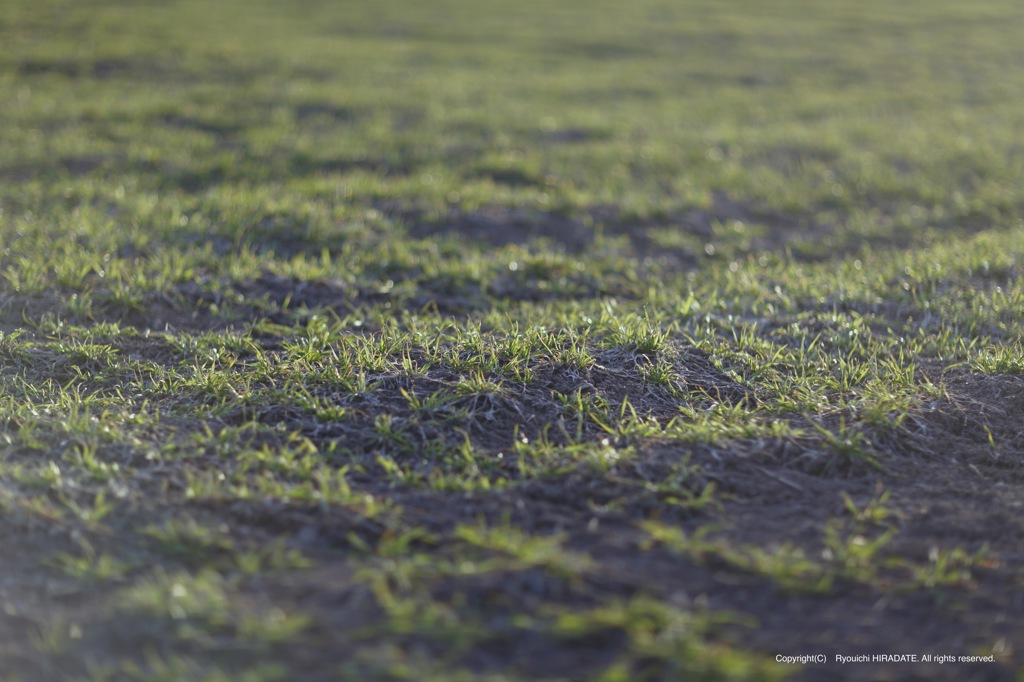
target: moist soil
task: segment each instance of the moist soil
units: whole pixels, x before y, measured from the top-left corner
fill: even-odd
[[[740,442],[722,447],[652,444],[621,469],[621,479],[635,479],[685,455],[702,482],[714,482],[719,503],[695,510],[680,510],[599,473],[580,469],[557,476],[529,479],[494,493],[443,493],[391,486],[368,476],[354,480],[355,487],[402,506],[405,523],[426,529],[436,540],[421,549],[442,554],[457,525],[485,520],[492,524],[508,523],[534,534],[563,533],[566,547],[593,557],[597,568],[578,580],[558,580],[540,571],[436,581],[429,590],[440,602],[458,595],[496,619],[548,602],[590,608],[610,598],[647,595],[676,604],[744,617],[716,635],[736,646],[770,655],[826,654],[829,664],[795,666],[791,672],[796,680],[1012,680],[1024,646],[1024,520],[1024,440],[1018,427],[1024,412],[1024,379],[953,370],[934,376],[947,388],[944,396],[920,411],[877,451],[884,467],[831,476],[794,454],[792,442]],[[103,603],[110,587],[94,589],[40,566],[75,542],[79,531],[14,512],[0,517],[6,548],[0,556],[0,659],[5,669],[33,680],[63,679],[80,671],[81,659],[114,660],[161,636],[159,629],[128,618],[112,618]],[[187,511],[202,523],[229,528],[233,538],[282,539],[316,561],[316,569],[262,577],[247,588],[316,616],[309,647],[279,653],[314,670],[357,646],[343,636],[326,648],[332,630],[370,626],[383,617],[371,594],[351,576],[352,534],[372,544],[385,532],[384,526],[342,509],[254,501],[192,503]],[[653,518],[691,530],[713,524],[716,538],[737,546],[773,547],[783,544],[820,556],[826,524],[848,514],[842,495],[862,509],[883,490],[888,492],[889,524],[897,531],[883,552],[926,566],[935,552],[955,548],[984,553],[965,577],[952,583],[906,590],[883,574],[868,583],[841,580],[822,593],[796,591],[711,556],[684,557],[651,543],[636,522]],[[566,679],[588,679],[625,647],[621,634],[611,630],[567,642],[528,632],[497,635],[489,645],[467,652],[460,663],[479,674],[512,669],[523,675],[559,675]],[[137,529],[180,511],[180,504],[143,493],[156,481],[176,478],[156,464],[138,476],[139,491],[118,506],[110,535],[89,537],[94,546],[115,548],[120,555],[148,556]],[[834,655],[990,653],[995,648],[998,661],[985,664],[836,664]],[[44,623],[86,622],[76,655],[39,653],[38,639]],[[314,673],[307,679],[331,679]]]
[[[513,615],[549,604],[584,609],[644,595],[687,608],[736,617],[713,636],[735,647],[769,657],[825,654],[829,663],[787,667],[793,679],[809,682],[843,680],[1017,680],[1024,653],[1024,378],[933,367],[920,370],[945,393],[916,409],[899,427],[877,434],[869,445],[881,467],[858,463],[836,468],[816,443],[781,439],[740,440],[716,446],[647,441],[607,473],[579,466],[545,476],[515,479],[514,440],[540,437],[561,412],[551,395],[571,388],[618,405],[627,394],[640,412],[664,420],[677,413],[672,397],[647,388],[627,369],[645,359],[608,350],[588,371],[539,366],[531,384],[473,406],[487,419],[463,423],[459,433],[428,433],[424,438],[467,438],[510,474],[507,488],[490,492],[440,492],[392,483],[372,472],[351,476],[352,488],[402,508],[402,526],[425,529],[433,539],[415,550],[444,558],[460,524],[508,524],[533,534],[562,534],[566,549],[591,556],[595,566],[583,575],[556,578],[540,570],[434,580],[429,597],[475,607],[495,636],[458,656],[458,666],[480,675],[512,670],[527,680],[541,675],[583,680],[598,674],[626,647],[625,637],[613,628],[566,640],[506,626]],[[384,612],[352,568],[359,544],[374,544],[388,533],[388,525],[343,508],[264,501],[182,501],[185,481],[173,462],[150,461],[125,453],[136,474],[100,533],[47,520],[17,507],[0,511],[0,672],[39,682],[81,678],[87,662],[114,663],[162,642],[163,627],[111,611],[107,599],[119,585],[77,582],[53,568],[53,557],[86,541],[92,547],[151,566],[162,562],[139,530],[183,514],[245,545],[280,540],[314,560],[313,569],[259,575],[240,589],[252,600],[264,598],[314,617],[306,644],[263,653],[309,671],[308,680],[333,679],[337,664],[366,643],[344,633],[382,625]],[[653,543],[637,523],[652,519],[693,532],[713,526],[709,539],[729,546],[797,550],[812,558],[824,557],[828,524],[854,525],[846,499],[861,510],[885,492],[889,516],[864,532],[867,540],[893,532],[881,555],[924,567],[955,548],[977,557],[956,579],[908,586],[906,567],[885,568],[869,582],[840,577],[826,590],[802,590],[738,566],[711,552],[685,556]],[[449,229],[498,244],[557,237],[568,252],[584,249],[593,239],[591,230],[574,219],[503,213],[494,209],[437,223],[409,214],[412,236],[429,238]],[[354,408],[364,421],[342,427],[316,423],[284,405],[259,417],[319,441],[344,439],[353,462],[370,449],[364,433],[382,413],[402,415],[401,390],[423,397],[453,378],[442,374],[411,381],[388,376]],[[377,301],[339,282],[303,283],[270,275],[234,287],[243,298],[316,306],[343,299],[349,309]],[[697,349],[681,349],[679,374],[695,395],[733,405],[753,405],[757,397],[716,370]],[[197,287],[152,302],[156,308],[125,323],[157,318],[170,327],[198,331],[231,326],[200,310],[207,293]],[[996,661],[982,664],[837,664],[834,657],[883,654],[993,654]],[[713,484],[712,504],[668,504],[643,483],[659,479],[685,461],[694,497]],[[132,337],[123,351],[163,362],[171,351],[157,334],[150,340]],[[79,623],[70,647],[49,651],[44,640],[53,623]],[[719,218],[772,220],[776,217],[715,198]],[[430,653],[437,642],[408,633],[392,643]],[[42,296],[4,305],[38,310],[59,304]],[[242,411],[210,422],[214,432],[251,417]],[[694,212],[677,220],[699,232],[711,218]],[[645,230],[625,233],[642,257]],[[247,657],[228,651],[216,661],[222,666]],[[697,256],[675,254],[682,267]],[[593,428],[584,439],[599,440],[603,433]]]

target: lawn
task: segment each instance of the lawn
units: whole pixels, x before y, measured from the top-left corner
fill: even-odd
[[[1009,0],[779,0],[433,2],[5,0],[0,22],[0,680],[547,682],[942,680],[1024,681],[1024,44],[1024,6]]]

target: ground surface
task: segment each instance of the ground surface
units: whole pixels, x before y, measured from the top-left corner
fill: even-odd
[[[14,0],[0,15],[0,680],[941,680],[1024,680],[1024,291],[1024,145],[1024,10],[1009,0],[710,2],[404,2],[71,2]],[[918,655],[918,662],[837,663],[836,656]]]

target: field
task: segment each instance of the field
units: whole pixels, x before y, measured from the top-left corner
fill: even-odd
[[[924,680],[1024,682],[1024,40],[1024,6],[1013,0],[545,1],[279,1],[5,0],[0,22],[0,681],[429,681]],[[880,654],[918,656],[917,662],[870,661]]]

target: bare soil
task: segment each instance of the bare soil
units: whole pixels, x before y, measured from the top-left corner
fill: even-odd
[[[798,444],[772,441],[738,442],[726,447],[650,445],[616,469],[618,484],[603,474],[580,467],[554,476],[520,481],[506,490],[489,493],[438,493],[383,484],[370,475],[352,479],[357,488],[401,506],[404,525],[426,528],[435,539],[421,550],[443,555],[457,525],[485,519],[494,525],[506,522],[534,533],[563,533],[567,548],[593,556],[598,569],[576,580],[558,580],[541,572],[442,579],[431,584],[431,597],[442,602],[458,597],[479,608],[495,634],[487,645],[464,653],[461,664],[480,673],[513,669],[526,676],[560,674],[567,679],[587,679],[625,645],[615,629],[571,642],[509,628],[503,619],[549,602],[585,608],[606,599],[647,594],[661,600],[750,617],[749,623],[724,628],[721,638],[772,655],[827,654],[830,664],[799,666],[795,680],[865,680],[865,666],[837,666],[832,656],[882,653],[959,654],[1002,648],[1001,662],[975,665],[871,664],[869,677],[878,680],[1012,680],[1024,646],[1024,517],[1022,512],[1024,378],[951,371],[934,376],[946,386],[946,396],[916,413],[912,421],[877,445],[884,471],[867,468],[844,476],[826,475],[807,463]],[[377,622],[383,617],[371,594],[351,576],[352,535],[372,544],[388,531],[386,525],[347,510],[255,501],[180,503],[146,492],[182,484],[171,464],[140,465],[137,489],[117,506],[112,534],[89,538],[93,544],[147,561],[155,559],[138,529],[182,513],[212,527],[223,523],[234,540],[257,543],[280,537],[319,562],[316,570],[261,576],[243,588],[255,600],[261,593],[315,615],[316,623],[306,650],[270,651],[265,655],[306,658],[313,671],[326,654],[336,659],[359,646],[338,633]],[[825,524],[844,515],[843,492],[861,508],[885,489],[898,531],[885,553],[925,565],[936,550],[958,547],[973,552],[985,549],[985,559],[958,583],[906,591],[897,587],[899,570],[870,584],[842,581],[825,594],[795,592],[712,556],[696,562],[650,544],[635,522],[652,517],[693,530],[711,523],[729,544],[770,548],[786,542],[814,557],[822,553]],[[85,624],[80,649],[101,662],[160,644],[160,627],[115,616],[104,603],[109,588],[96,590],[40,567],[57,552],[67,550],[81,531],[13,510],[0,517],[6,549],[0,556],[0,661],[32,680],[57,679],[77,666],[72,658],[42,655],[35,650],[42,624],[58,620]],[[536,437],[542,423],[559,419],[545,394],[561,380],[555,371],[538,379],[538,388],[494,400],[495,422],[469,429],[477,445],[495,454],[508,447],[513,422]],[[688,456],[695,490],[713,481],[721,504],[691,511],[667,505],[641,483]],[[656,416],[669,402],[616,374],[610,354],[598,368],[572,378],[612,402],[628,392]],[[691,372],[710,386],[727,384],[695,356]],[[310,429],[301,416],[277,414],[294,428]],[[307,430],[320,441],[357,434]],[[398,404],[367,404],[367,419]]]
[[[627,643],[614,627],[569,641],[510,626],[512,616],[553,604],[584,608],[641,595],[700,610],[736,614],[745,620],[721,628],[716,637],[766,655],[826,654],[829,664],[797,666],[793,678],[801,681],[882,680],[1014,681],[1024,655],[1024,379],[928,366],[923,371],[946,392],[895,429],[878,433],[870,445],[882,466],[831,466],[813,442],[778,439],[741,440],[720,446],[645,442],[607,473],[579,465],[540,477],[518,478],[514,447],[516,437],[566,442],[564,409],[552,394],[573,389],[616,406],[627,396],[641,413],[663,421],[676,415],[680,397],[638,382],[635,368],[647,358],[611,348],[587,368],[541,365],[528,386],[510,386],[474,406],[477,416],[443,427],[419,425],[398,389],[423,397],[457,378],[438,371],[416,378],[381,376],[375,389],[347,404],[356,419],[327,425],[290,406],[252,405],[209,422],[214,432],[252,418],[302,433],[318,444],[341,443],[344,461],[366,464],[366,473],[351,475],[352,487],[401,508],[401,526],[425,528],[433,538],[416,549],[444,559],[459,525],[485,520],[543,534],[564,534],[567,548],[593,557],[597,568],[584,575],[559,580],[539,570],[434,580],[429,596],[442,604],[457,599],[475,611],[491,635],[485,644],[457,654],[457,663],[479,674],[512,670],[527,678],[543,674],[583,680],[599,672]],[[67,523],[49,523],[17,507],[0,512],[0,670],[43,682],[81,673],[82,654],[101,663],[168,647],[161,626],[124,617],[106,602],[115,585],[95,589],[46,566],[86,535],[93,548],[172,568],[140,531],[174,516],[225,529],[233,540],[248,547],[281,538],[317,562],[313,570],[261,574],[239,588],[248,600],[265,598],[312,615],[315,623],[303,646],[260,652],[260,657],[298,662],[311,672],[305,680],[333,680],[332,665],[357,652],[364,642],[345,633],[383,623],[383,613],[369,589],[352,575],[359,542],[374,544],[392,530],[388,523],[345,508],[262,501],[183,501],[184,478],[174,465],[122,453],[137,473],[126,496],[117,502],[106,534],[91,534]],[[637,522],[654,518],[692,531],[714,525],[713,538],[739,547],[795,548],[816,559],[825,551],[826,528],[837,519],[851,524],[843,495],[862,507],[886,490],[894,534],[883,555],[926,566],[939,551],[957,548],[984,556],[965,576],[951,583],[905,590],[906,568],[885,569],[871,584],[841,579],[825,593],[792,589],[710,554],[687,558],[651,543]],[[268,274],[252,281],[214,286],[192,283],[145,302],[144,310],[110,307],[105,314],[132,326],[200,330],[243,324],[270,306],[348,311],[387,300],[386,293],[359,290],[339,281],[302,282]],[[375,472],[367,432],[386,413],[421,441],[470,439],[511,484],[493,492],[439,492],[387,482]],[[410,235],[426,239],[449,231],[497,246],[541,240],[580,253],[594,242],[593,228],[574,218],[489,209],[431,221],[409,214]],[[754,404],[757,397],[717,370],[698,350],[681,348],[676,369],[692,403]],[[672,219],[696,233],[710,233],[712,220],[758,220],[773,224],[776,248],[807,225],[717,198],[713,213],[695,211]],[[834,655],[989,653],[995,648],[1001,656],[990,664],[883,664],[838,666]],[[704,506],[670,504],[646,483],[660,480],[683,461],[690,472],[684,487],[695,497],[713,483],[716,503]],[[83,623],[71,653],[40,654],[40,637],[52,622]],[[47,293],[0,301],[7,313],[40,313],[64,304],[58,294]],[[653,251],[644,225],[616,223],[615,212],[595,209],[596,218],[624,234],[639,254]],[[169,363],[174,351],[157,335],[149,342],[133,336],[120,352]],[[417,303],[464,313],[474,308],[465,292],[429,292]],[[417,633],[399,638],[399,645],[429,651],[438,643]],[[228,668],[249,655],[226,650],[216,660]],[[213,313],[210,304],[239,310],[235,323]],[[597,442],[605,434],[590,425],[584,438]],[[698,255],[677,253],[682,268]],[[210,470],[224,465],[210,458]]]

